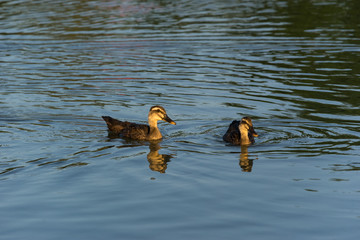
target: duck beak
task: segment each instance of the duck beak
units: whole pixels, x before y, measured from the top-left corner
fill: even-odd
[[[163,120],[171,124],[176,125],[176,124],[171,118],[166,115],[164,119]]]
[[[251,136],[258,137],[258,135],[255,131],[253,127],[250,128],[250,133],[253,135]]]

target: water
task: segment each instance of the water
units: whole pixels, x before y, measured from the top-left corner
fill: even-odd
[[[85,239],[289,239],[357,239],[360,233],[359,182],[360,159],[359,114],[360,39],[358,11],[359,1],[264,1],[132,1],[19,1],[0,2],[0,92],[0,213],[1,239]],[[140,142],[108,137],[102,115],[144,123],[151,105],[163,105],[177,125],[159,124],[165,139],[157,143]],[[247,148],[226,145],[221,138],[231,121],[249,115],[259,135],[255,144]]]

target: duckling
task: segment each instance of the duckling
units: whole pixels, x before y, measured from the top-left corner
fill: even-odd
[[[111,117],[107,116],[102,116],[108,127],[109,133],[118,135],[122,137],[130,138],[136,140],[158,140],[162,138],[162,136],[157,126],[157,121],[161,120],[165,121],[171,124],[176,125],[176,123],[170,118],[168,116],[165,110],[162,106],[154,106],[150,108],[148,116],[148,121],[149,125],[141,124],[134,123],[125,121],[120,121]]]
[[[224,141],[237,145],[250,145],[250,144],[255,142],[253,138],[258,136],[258,135],[255,131],[252,124],[250,117],[244,117],[239,121],[235,120],[230,124],[228,129],[226,133],[224,134],[223,139]]]

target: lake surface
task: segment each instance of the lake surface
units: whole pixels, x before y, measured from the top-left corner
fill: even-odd
[[[357,239],[360,235],[360,34],[359,1],[313,0],[295,0],[155,1],[116,0],[100,1],[18,1],[0,1],[0,225],[1,239],[170,239]],[[102,114],[146,124],[149,107],[162,104],[177,125],[158,124],[164,137],[160,142],[140,142],[108,137],[106,125],[101,118]],[[231,120],[250,116],[259,136],[254,144],[248,147],[230,146],[221,140]]]

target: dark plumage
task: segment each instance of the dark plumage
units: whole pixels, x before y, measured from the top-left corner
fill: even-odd
[[[255,142],[254,137],[258,136],[253,127],[251,119],[249,117],[245,117],[240,121],[234,120],[229,126],[229,127],[226,133],[224,134],[223,139],[226,142],[228,142],[235,145],[248,145]]]
[[[150,128],[148,125],[142,124],[133,123],[125,121],[120,121],[109,116],[102,116],[108,127],[109,132],[111,132],[111,134],[121,135],[123,137],[135,139],[145,139],[148,134],[150,130]]]
[[[226,133],[224,134],[223,139],[225,142],[229,142],[238,145],[240,145],[241,141],[241,136],[238,126],[239,128],[240,121],[234,120],[229,126],[229,127]]]
[[[121,121],[108,116],[102,116],[108,127],[109,133],[117,135],[121,137],[129,138],[137,140],[157,140],[163,138],[157,126],[157,120],[163,120],[172,124],[176,125],[176,123],[168,117],[164,108],[160,106],[154,106],[150,108],[148,118],[149,126],[144,124],[139,124],[125,121]]]

